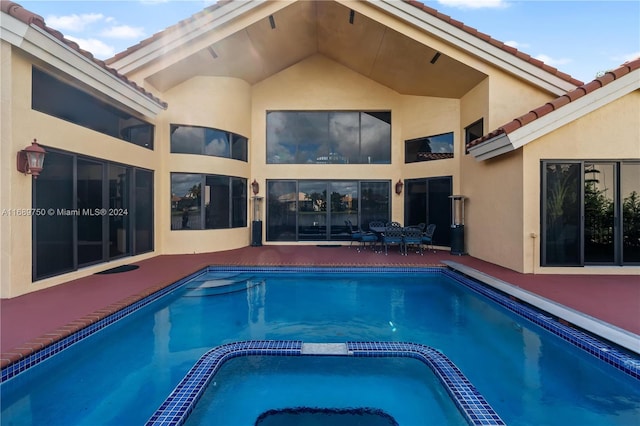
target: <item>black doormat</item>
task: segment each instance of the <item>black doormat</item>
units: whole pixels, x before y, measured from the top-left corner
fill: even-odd
[[[324,245],[317,245],[317,247],[324,248],[331,248],[342,247],[342,245],[338,244],[328,244]]]
[[[95,273],[98,274],[110,274],[126,272],[137,269],[140,267],[137,265],[123,265],[121,266],[120,266],[109,269],[99,272]]]

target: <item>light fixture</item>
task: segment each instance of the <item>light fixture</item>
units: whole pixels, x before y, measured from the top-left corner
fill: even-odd
[[[43,169],[43,165],[46,152],[38,143],[36,139],[34,139],[31,145],[22,150],[17,153],[17,170],[25,174],[31,174],[36,179]]]
[[[259,192],[259,184],[254,178],[254,180],[251,184],[252,191],[254,195],[257,195]]]
[[[402,181],[402,180],[399,179],[397,183],[395,185],[395,191],[397,195],[400,195],[402,192],[404,184]]]

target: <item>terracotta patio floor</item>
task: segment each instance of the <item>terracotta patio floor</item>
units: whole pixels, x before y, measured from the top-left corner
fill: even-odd
[[[636,275],[542,275],[522,274],[467,256],[455,256],[446,251],[430,252],[423,255],[412,253],[402,257],[395,248],[387,256],[369,251],[359,252],[346,246],[262,246],[212,253],[188,255],[163,255],[135,263],[139,269],[121,273],[93,275],[15,298],[0,300],[0,350],[4,366],[121,308],[208,265],[259,265],[264,266],[293,265],[324,266],[379,266],[440,265],[447,260],[457,262],[633,333],[640,335],[640,277]]]

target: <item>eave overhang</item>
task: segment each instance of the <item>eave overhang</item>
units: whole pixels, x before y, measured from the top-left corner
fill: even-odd
[[[0,22],[0,39],[7,42],[52,67],[64,73],[105,96],[146,117],[154,118],[168,106],[160,100],[152,98],[98,64],[71,48],[48,32],[36,25],[29,25],[3,12]]]
[[[129,75],[149,63],[160,59],[170,51],[174,49],[187,44],[218,28],[240,16],[267,3],[269,0],[253,0],[251,1],[231,1],[224,3],[220,2],[212,7],[205,13],[196,14],[188,24],[181,26],[180,31],[167,32],[161,37],[141,47],[130,53],[126,51],[106,61],[112,66],[118,69],[122,74]],[[284,7],[293,1],[278,2],[280,7]]]
[[[485,41],[469,32],[450,24],[435,16],[425,13],[416,13],[416,7],[404,1],[390,0],[368,0],[371,4],[431,34],[505,71],[558,96],[576,88],[576,85],[566,80],[551,74],[538,66],[517,57],[501,48]]]
[[[599,88],[593,92],[571,101],[544,115],[537,117],[534,111],[513,121],[498,129],[483,142],[468,148],[469,153],[478,161],[490,159],[522,147],[612,102],[632,92],[640,89],[640,67],[630,73]],[[523,123],[518,126],[512,125],[519,122]]]

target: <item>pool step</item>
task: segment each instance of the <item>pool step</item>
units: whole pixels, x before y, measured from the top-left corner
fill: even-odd
[[[199,297],[214,296],[247,290],[257,285],[264,284],[264,280],[259,280],[243,277],[244,278],[232,279],[217,279],[202,281],[195,281],[184,288],[188,289],[184,295],[187,297]]]

